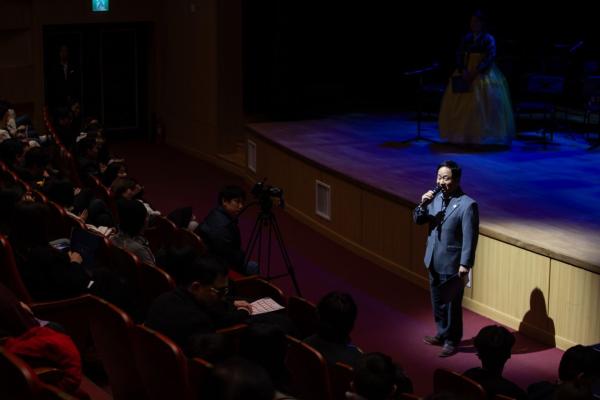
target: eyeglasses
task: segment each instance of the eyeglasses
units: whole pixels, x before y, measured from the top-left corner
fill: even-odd
[[[219,297],[223,297],[227,295],[229,292],[229,287],[227,286],[219,288],[211,287],[210,286],[210,290],[214,293]]]

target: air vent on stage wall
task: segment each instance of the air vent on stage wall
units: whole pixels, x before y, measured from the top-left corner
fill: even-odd
[[[316,185],[315,189],[316,197],[316,204],[315,202],[316,209],[315,211],[317,215],[328,220],[331,220],[331,187],[325,183],[318,180],[316,180]]]
[[[247,166],[252,172],[256,173],[256,143],[248,139],[247,144]]]

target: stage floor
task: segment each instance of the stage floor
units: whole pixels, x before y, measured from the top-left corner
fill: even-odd
[[[319,119],[284,122],[255,123],[248,126],[261,136],[328,169],[332,170],[375,188],[416,203],[423,192],[434,186],[435,168],[439,162],[449,159],[457,161],[463,168],[462,186],[464,191],[478,201],[480,208],[480,229],[483,234],[595,272],[600,272],[600,150],[588,150],[588,145],[580,135],[556,133],[552,145],[543,145],[533,141],[540,135],[526,134],[525,138],[514,140],[510,149],[477,150],[424,141],[400,142],[416,136],[416,123],[405,114],[348,114]],[[440,142],[436,122],[425,122],[422,126],[422,136]]]

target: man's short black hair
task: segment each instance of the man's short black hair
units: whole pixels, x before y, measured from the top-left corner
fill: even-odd
[[[116,178],[113,182],[110,188],[113,195],[115,199],[120,199],[127,190],[129,189],[133,190],[136,186],[136,181],[132,179],[127,177],[128,178]]]
[[[223,201],[230,201],[234,199],[240,198],[245,201],[245,191],[241,187],[234,185],[230,185],[225,187],[219,192],[218,197],[218,205],[222,205]]]
[[[122,199],[117,203],[119,218],[119,229],[123,232],[132,237],[140,235],[145,225],[147,214],[146,207],[140,202],[136,200],[128,200]]]
[[[376,352],[362,355],[357,361],[354,371],[353,387],[356,393],[368,400],[384,400],[389,398],[394,389],[396,373],[396,367],[391,358],[384,354]]]
[[[240,341],[240,355],[246,359],[256,363],[264,368],[270,376],[276,388],[281,390],[285,387],[288,372],[285,366],[285,360],[287,348],[287,343],[284,330],[276,325],[268,323],[254,323],[245,330]]]
[[[3,162],[9,166],[14,166],[18,157],[22,156],[24,149],[24,144],[18,139],[14,138],[10,138],[3,141],[0,145],[0,158]]]
[[[437,173],[442,167],[446,167],[450,169],[452,173],[452,177],[456,182],[460,182],[462,174],[462,171],[460,166],[454,161],[450,160],[446,160],[439,164],[436,170]]]
[[[319,335],[327,340],[344,343],[349,340],[349,336],[354,326],[357,315],[357,306],[350,294],[341,292],[334,291],[325,295],[319,302],[317,306],[317,310],[319,319]]]
[[[516,341],[514,335],[505,328],[497,325],[490,325],[481,329],[474,339],[474,345],[477,350],[478,357],[482,360],[482,365],[494,368],[501,368],[504,364],[511,356],[511,351]]]
[[[598,375],[600,372],[600,354],[590,346],[577,345],[568,349],[563,355],[560,362],[558,374],[561,381],[575,381],[580,375],[589,376]]]
[[[66,178],[54,177],[46,180],[42,189],[43,193],[51,200],[60,205],[66,208],[73,206],[74,200],[74,187],[71,181]]]
[[[43,168],[47,167],[50,161],[50,158],[46,152],[42,148],[38,147],[33,147],[28,150],[25,154],[24,159],[24,166],[27,168],[34,167]]]
[[[186,287],[195,282],[199,282],[201,285],[206,286],[212,285],[219,277],[227,276],[228,270],[226,266],[215,257],[211,256],[197,256],[194,260],[188,267],[180,271],[180,284]]]

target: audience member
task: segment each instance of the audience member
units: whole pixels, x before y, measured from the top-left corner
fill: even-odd
[[[261,367],[241,358],[232,358],[218,365],[212,370],[204,387],[205,391],[201,398],[209,400],[273,400],[275,393],[273,386],[266,371]]]
[[[179,286],[175,289],[159,296],[150,307],[146,323],[147,326],[164,334],[176,342],[185,352],[189,353],[188,345],[191,336],[197,334],[214,333],[217,329],[226,327],[239,323],[246,322],[250,314],[250,305],[243,301],[231,301],[226,298],[229,288],[228,283],[227,268],[214,257],[199,257],[180,273]]]
[[[228,347],[228,342],[224,335],[216,333],[198,333],[190,336],[186,348],[188,349],[187,356],[191,358],[196,357],[200,358],[213,364],[224,361],[232,351]]]
[[[532,384],[527,388],[528,398],[534,400],[548,400],[553,399],[560,384],[569,383],[575,383],[580,381],[584,381],[588,383],[600,382],[600,352],[596,351],[590,346],[577,345],[568,349],[564,353],[560,361],[558,372],[558,382],[553,382],[543,381]]]
[[[79,253],[59,251],[49,244],[47,233],[48,227],[48,210],[46,205],[35,203],[22,203],[16,206],[10,233],[10,239],[21,276],[33,300],[42,301],[62,299],[72,297],[87,292],[94,282],[91,277],[81,266],[82,258]]]
[[[79,174],[81,178],[85,180],[88,175],[99,177],[104,168],[98,161],[99,146],[97,143],[95,138],[87,136],[77,142],[77,149],[76,154],[79,167]]]
[[[481,329],[474,340],[474,344],[477,350],[477,354],[482,363],[482,367],[472,368],[466,371],[464,375],[478,382],[485,390],[490,399],[499,394],[518,399],[524,399],[527,397],[524,391],[512,382],[504,378],[502,374],[505,364],[511,356],[511,350],[515,342],[515,336],[503,327],[495,325],[490,325]]]
[[[24,189],[19,185],[15,185],[8,187],[0,188],[0,234],[7,236],[9,236],[10,232],[11,221],[14,215],[15,209],[17,205],[22,199],[25,193]]]
[[[23,168],[15,168],[15,171],[21,180],[29,184],[33,187],[38,189],[42,187],[45,179],[49,176],[48,170],[50,169],[50,157],[44,149],[38,147],[34,147],[27,150],[24,155]]]
[[[196,230],[196,232],[205,242],[212,254],[223,259],[228,266],[239,272],[250,275],[258,273],[258,265],[253,262],[248,262],[245,266],[245,260],[246,256],[242,248],[240,231],[238,225],[238,217],[243,207],[245,199],[245,193],[243,189],[237,186],[227,186],[219,192],[218,199],[218,204],[206,217],[200,224]]]
[[[568,381],[558,385],[553,396],[553,400],[592,400],[593,396],[590,384],[583,380],[577,380],[575,381]]]
[[[68,107],[65,105],[56,108],[53,113],[54,121],[53,125],[57,136],[67,149],[72,150],[76,142],[76,139],[79,134],[78,130],[73,125],[73,121],[72,114]]]
[[[317,305],[318,323],[318,334],[308,337],[304,342],[320,352],[329,364],[334,364],[340,362],[353,366],[361,353],[358,347],[352,344],[350,337],[357,315],[357,307],[351,295],[347,293],[335,292],[329,293],[322,298]]]
[[[155,258],[143,233],[147,225],[147,220],[148,216],[145,207],[140,202],[133,200],[123,200],[118,203],[119,225],[119,229],[117,234],[111,237],[111,241],[118,246],[124,248],[139,257],[140,261],[155,265]]]
[[[10,289],[0,282],[0,337],[14,337],[22,335],[29,329],[38,326],[40,325],[31,312],[14,294]]]
[[[23,160],[24,153],[25,147],[21,140],[13,138],[9,138],[0,142],[0,159],[6,166],[14,171],[16,167],[20,166]]]
[[[253,362],[264,368],[269,375],[277,392],[276,399],[289,398],[289,373],[285,364],[285,360],[287,349],[287,343],[284,331],[279,327],[275,325],[264,323],[257,323],[251,325],[243,334],[240,341],[240,355],[248,360]]]
[[[127,170],[126,166],[124,162],[116,161],[118,162],[113,162],[108,164],[106,169],[101,175],[101,182],[105,187],[110,188],[115,180],[118,178],[127,178]]]
[[[358,359],[354,368],[354,376],[351,385],[351,392],[347,394],[347,398],[353,400],[385,400],[392,399],[397,390],[395,382],[396,376],[396,367],[389,356],[379,353],[369,353],[361,355]]]

